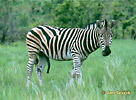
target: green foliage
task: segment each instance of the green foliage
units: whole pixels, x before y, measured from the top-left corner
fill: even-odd
[[[32,82],[31,86],[27,89],[26,87],[27,71],[27,67],[28,59],[27,50],[25,42],[16,42],[12,44],[8,45],[9,44],[1,45],[0,46],[0,56],[1,54],[0,61],[1,61],[0,66],[0,100],[91,100],[121,100],[119,99],[128,100],[135,100],[136,96],[136,80],[135,75],[136,77],[135,69],[136,63],[135,59],[136,59],[135,53],[136,55],[136,45],[134,45],[136,41],[130,40],[113,40],[112,46],[111,47],[111,51],[112,51],[111,55],[107,57],[103,57],[101,54],[101,49],[98,50],[90,55],[84,63],[82,67],[82,73],[83,77],[82,82],[84,83],[78,86],[75,80],[75,86],[71,87],[69,85],[70,76],[72,69],[73,64],[72,61],[55,61],[51,60],[51,69],[49,74],[46,74],[47,66],[46,67],[43,74],[43,85],[41,88],[39,85],[35,70],[35,66],[32,76]],[[123,91],[129,91],[132,93],[129,95],[107,95],[108,91],[112,91],[116,92],[116,90]],[[107,93],[104,95],[103,96],[101,92],[102,92],[103,90]]]
[[[99,3],[96,3],[93,7],[94,12],[93,10],[93,16],[94,18],[93,19],[94,21],[99,20],[101,20],[102,13],[103,13],[104,6],[101,2],[97,2]]]
[[[0,6],[0,41],[4,41],[2,40],[9,41],[23,40],[26,38],[23,38],[31,28],[35,27],[35,26],[48,24],[49,25],[59,27],[78,27],[83,28],[88,24],[96,22],[96,20],[102,20],[106,19],[110,20],[112,19],[116,20],[117,25],[116,30],[116,34],[119,37],[115,36],[115,37],[120,38],[122,37],[122,30],[126,36],[127,37],[125,38],[130,37],[127,31],[127,26],[132,27],[135,29],[136,24],[135,26],[136,20],[132,21],[131,25],[127,25],[130,23],[124,22],[129,20],[135,16],[136,10],[135,8],[136,4],[135,0],[85,0],[0,0],[1,1]]]
[[[79,1],[70,0],[66,1],[62,4],[61,4],[56,8],[55,13],[56,18],[54,22],[55,22],[57,26],[64,27],[85,27],[85,25],[91,21],[95,22],[95,21],[99,19],[100,20],[102,16],[102,12],[104,8],[104,5],[100,2],[95,3],[91,1],[90,2],[88,1],[89,2],[85,1]],[[89,12],[92,11],[94,12]],[[90,5],[92,6],[89,6]]]
[[[50,1],[44,1],[42,6],[42,10],[43,14],[48,14],[46,13],[51,14],[52,10],[53,10],[54,4]]]
[[[74,12],[74,5],[72,1],[67,1],[65,2],[56,8],[55,13],[57,24],[61,27],[68,27],[71,25],[69,24],[73,24],[71,22],[73,21],[73,17],[70,16],[73,16]]]
[[[126,27],[131,25],[131,24],[136,22],[136,16],[134,16],[128,20],[124,21],[123,23],[123,27],[121,28],[126,29]]]
[[[121,7],[121,3],[118,1],[114,2],[113,5],[112,16],[114,20],[119,20],[122,16],[123,18],[124,14]]]

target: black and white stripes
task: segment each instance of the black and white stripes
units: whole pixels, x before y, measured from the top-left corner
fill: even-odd
[[[113,25],[114,21],[111,21],[110,24],[106,21],[105,19],[103,23],[99,23],[101,22],[97,20],[95,28],[88,29],[74,28],[60,28],[48,26],[41,26],[33,28],[27,35],[26,41],[28,49],[29,61],[27,68],[28,73],[27,77],[27,86],[31,85],[30,84],[30,79],[32,72],[33,66],[37,59],[38,57],[39,61],[37,65],[36,70],[36,72],[41,86],[42,84],[42,73],[47,61],[49,67],[50,67],[50,62],[49,60],[50,58],[56,60],[73,60],[73,70],[71,74],[71,78],[70,83],[72,84],[76,76],[78,78],[78,82],[81,82],[82,77],[81,70],[81,66],[84,60],[93,52],[101,46],[103,51],[103,56],[106,56],[110,54],[110,49],[112,37],[111,29]],[[48,70],[49,73],[49,68]]]
[[[97,28],[97,24],[95,23],[90,23],[92,24],[87,24],[85,27],[85,29],[96,29]],[[100,22],[102,26],[104,25],[104,21],[102,21]]]

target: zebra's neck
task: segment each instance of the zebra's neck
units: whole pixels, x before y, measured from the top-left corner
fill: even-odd
[[[100,47],[99,44],[98,34],[97,29],[93,29],[91,30],[87,30],[89,31],[85,34],[87,34],[86,38],[87,36],[86,42],[87,40],[87,44],[83,46],[85,47],[83,48],[87,48],[86,47],[89,49],[86,49],[87,53],[88,54],[87,57],[88,55],[96,50]],[[85,38],[84,37],[84,39],[85,39]],[[89,51],[87,51],[87,50],[88,50]]]

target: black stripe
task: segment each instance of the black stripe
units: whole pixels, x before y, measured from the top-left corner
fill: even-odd
[[[35,41],[27,37],[28,40],[31,41],[40,47],[40,45]]]
[[[65,42],[63,41],[62,41],[64,37],[64,35],[67,33],[65,32],[69,29],[65,29],[62,34],[59,42],[59,50],[62,50],[60,51],[61,53],[61,57],[64,61],[65,59],[63,57],[62,51],[63,53],[63,47],[61,48],[60,49],[61,43]]]
[[[47,32],[41,27],[36,27],[41,30],[47,39],[47,43],[49,47],[49,42],[50,38]]]
[[[78,48],[76,44],[76,41],[75,43],[75,49],[78,50]]]
[[[55,53],[57,56],[58,58],[58,52],[57,48],[58,36],[56,36],[55,43]]]
[[[79,30],[79,29],[76,30],[75,28],[76,33],[75,31],[75,34],[72,35],[74,35],[73,38],[70,38],[70,44],[69,42],[70,45],[73,44],[73,41],[74,43],[77,38],[78,34],[77,34]],[[73,31],[73,33],[74,33],[74,32]]]
[[[68,51],[68,46],[69,42],[75,31],[75,30],[74,28],[72,33],[71,31],[70,37],[69,37],[67,42],[66,45],[66,56]]]
[[[30,64],[30,66],[34,64],[32,63],[33,64],[28,63],[29,66]],[[35,61],[34,60],[34,62],[35,62]]]
[[[37,41],[40,41],[34,37],[34,36],[29,34],[30,37]]]
[[[52,30],[52,33],[55,35],[53,36],[57,36],[56,31],[47,26],[44,27],[48,28],[51,32]]]
[[[61,35],[61,36],[58,46],[60,51],[60,47],[61,43],[66,31],[68,30],[66,28]]]
[[[37,37],[40,41],[42,45],[42,47],[43,45],[46,50],[47,54],[48,56],[49,54],[48,49],[47,48],[43,42],[42,41],[40,37],[37,33],[32,30],[30,30],[31,33]]]
[[[53,48],[54,46],[53,41],[54,37],[53,39],[52,37],[50,47],[51,51],[51,55],[53,59]]]
[[[79,54],[79,53],[75,51],[70,52],[73,54],[72,56],[74,56],[76,54],[80,55]]]
[[[80,44],[81,51],[82,51],[85,56],[86,56],[85,52],[84,52],[82,43],[83,39],[83,35],[86,34],[85,31],[85,29],[82,34],[81,32]]]
[[[41,39],[39,35],[35,32],[32,30],[29,31],[34,35],[41,41]]]
[[[28,52],[37,54],[38,55],[40,53],[33,51],[28,51]]]
[[[84,46],[85,51],[89,54],[90,53],[88,49],[87,50],[87,45],[86,41],[88,36],[87,35],[88,31],[87,29],[86,33],[83,44]]]
[[[39,49],[29,44],[26,45],[28,46],[35,49],[39,51]]]
[[[94,29],[94,39],[96,48],[94,49],[97,49],[97,45],[96,34],[95,36],[96,32]]]
[[[95,50],[95,46],[94,41],[95,41],[93,37],[94,33],[94,30],[92,30],[91,38],[92,42],[92,46]]]
[[[90,31],[88,37],[88,46],[90,51],[93,52],[90,42],[91,37],[90,39],[90,37],[91,33],[92,35],[91,30],[88,31]]]
[[[81,29],[79,33],[78,31],[78,34],[77,41],[75,46],[77,46],[77,51],[78,49],[81,53],[80,48],[81,44],[79,43],[81,42],[80,37],[82,34],[80,34],[84,31],[82,30]]]
[[[68,35],[71,35],[69,34],[71,30],[72,31],[71,29],[69,30],[68,31],[65,38],[62,43],[61,54],[62,55],[63,55],[64,44],[66,43],[66,38],[67,40]],[[68,53],[66,52],[65,52],[66,54]],[[62,56],[62,57],[63,57],[64,56]]]

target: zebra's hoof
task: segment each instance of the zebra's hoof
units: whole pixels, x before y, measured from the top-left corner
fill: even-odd
[[[39,83],[40,86],[42,86],[42,80],[40,80]]]
[[[29,88],[30,84],[30,81],[27,81],[26,87]]]

